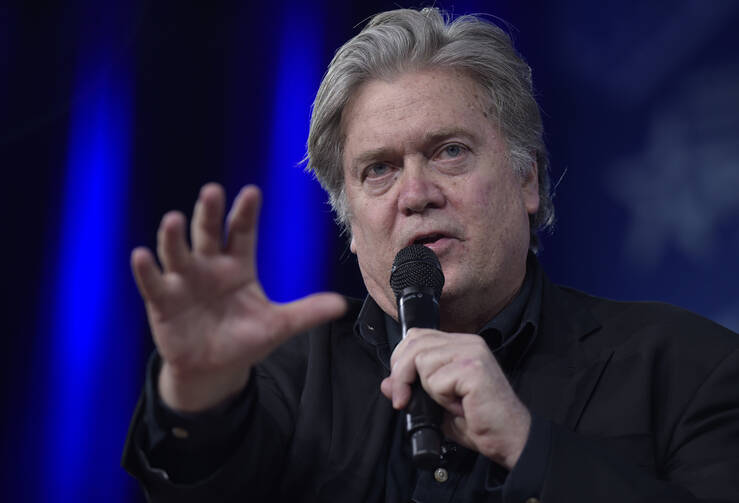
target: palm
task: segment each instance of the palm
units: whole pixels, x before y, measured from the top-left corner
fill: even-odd
[[[163,276],[171,294],[160,303],[147,303],[147,310],[152,331],[163,358],[181,367],[199,371],[206,370],[208,366],[217,366],[231,363],[253,353],[266,343],[264,335],[270,332],[270,313],[273,307],[264,295],[254,275],[243,270],[239,261],[227,256],[196,258],[186,274],[168,273]],[[251,355],[252,359],[263,355]]]

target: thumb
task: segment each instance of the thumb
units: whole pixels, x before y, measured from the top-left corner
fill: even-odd
[[[278,306],[278,316],[282,318],[284,325],[284,333],[279,335],[286,339],[299,333],[304,332],[316,326],[338,318],[346,312],[348,306],[346,300],[341,295],[334,293],[317,293],[289,303]]]
[[[455,416],[445,412],[442,428],[445,437],[471,450],[478,450],[474,443],[467,434],[468,430],[467,424],[465,418],[460,416]]]

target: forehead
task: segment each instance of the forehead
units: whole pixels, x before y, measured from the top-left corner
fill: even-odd
[[[372,79],[362,84],[352,96],[342,114],[342,129],[344,140],[345,154],[356,154],[363,150],[381,147],[391,144],[398,144],[426,135],[435,130],[452,130],[468,128],[473,132],[483,126],[490,127],[488,107],[489,99],[485,98],[484,89],[463,72],[446,69],[405,72],[391,80]]]

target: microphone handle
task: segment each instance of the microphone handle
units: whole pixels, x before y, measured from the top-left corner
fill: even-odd
[[[441,431],[442,409],[426,392],[420,385],[420,379],[416,379],[412,387],[412,395],[406,410],[406,431],[410,439],[413,459],[416,465],[422,468],[432,469],[438,467],[440,462],[442,437]],[[426,328],[437,329],[439,325],[439,304],[431,289],[414,287],[408,287],[403,290],[398,298],[398,309],[403,339],[410,328]]]

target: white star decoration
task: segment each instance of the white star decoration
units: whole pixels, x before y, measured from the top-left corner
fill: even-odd
[[[647,267],[655,264],[670,245],[697,261],[708,258],[719,241],[719,230],[727,225],[730,231],[739,235],[739,128],[739,71],[723,71],[697,74],[683,84],[680,92],[655,111],[642,151],[613,165],[607,175],[607,184],[615,198],[629,210],[630,221],[624,246],[627,254],[636,264]]]

